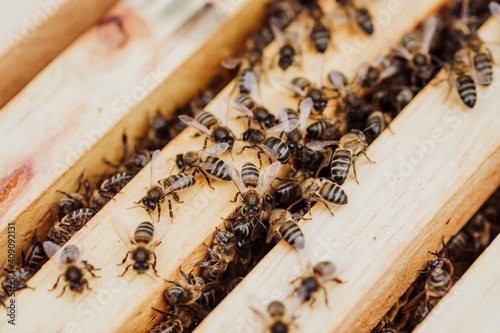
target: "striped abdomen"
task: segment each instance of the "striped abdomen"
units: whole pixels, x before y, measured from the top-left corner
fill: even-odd
[[[235,102],[244,106],[251,110],[255,107],[255,102],[248,94],[244,93],[240,94],[236,97]]]
[[[476,87],[474,82],[471,76],[467,74],[457,77],[456,82],[457,90],[461,99],[467,107],[471,108],[475,106],[477,96]]]
[[[152,223],[147,221],[140,223],[136,229],[134,235],[134,242],[137,243],[143,243],[147,244],[152,240],[154,233],[154,227]]]
[[[355,19],[360,28],[367,34],[369,35],[373,34],[374,29],[372,20],[369,11],[363,8],[360,8],[356,10]]]
[[[316,24],[313,28],[312,32],[311,33],[311,39],[317,51],[321,53],[324,53],[327,49],[330,38],[330,33],[327,27],[322,24]]]
[[[348,175],[352,160],[352,155],[350,150],[342,149],[337,149],[334,154],[332,159],[331,170],[332,177],[335,182],[340,185],[344,183]]]
[[[333,125],[330,122],[323,120],[316,122],[307,127],[306,131],[307,133],[307,137],[312,140],[322,139],[324,134],[328,128],[329,128]]]
[[[194,114],[194,118],[197,122],[210,129],[210,127],[211,127],[218,123],[218,121],[216,117],[209,112],[203,110],[199,110]]]
[[[294,85],[298,87],[303,90],[305,90],[309,85],[310,87],[311,83],[307,78],[301,77],[296,77],[290,82]]]
[[[401,42],[404,48],[413,53],[417,52],[420,48],[421,42],[421,38],[420,33],[416,31],[413,31],[406,34],[401,38]]]
[[[120,172],[107,179],[103,181],[100,188],[102,190],[106,189],[115,192],[119,192],[133,177],[133,175],[127,172]]]
[[[298,115],[297,111],[294,110],[290,108],[285,108],[284,110],[286,113],[289,120],[297,119],[297,120],[299,119],[299,115]]]
[[[37,271],[47,260],[48,259],[46,254],[45,253],[42,243],[38,242],[36,242],[31,249],[27,256],[26,261],[26,267],[33,270],[33,271]]]
[[[347,204],[347,196],[340,186],[333,182],[326,180],[322,180],[322,186],[319,191],[320,197],[329,202],[340,205]]]
[[[64,225],[76,228],[80,228],[84,226],[96,213],[97,212],[93,209],[89,208],[83,208],[74,211],[67,215],[63,217],[61,221],[61,225]]]
[[[482,75],[484,82],[481,82],[482,85],[487,86],[491,84],[493,77],[492,65],[490,57],[485,53],[484,52],[480,52],[480,53],[475,54],[473,59],[476,70]]]
[[[175,174],[168,177],[162,180],[162,183],[165,189],[166,189],[173,184],[179,180],[183,179],[184,180],[184,184],[176,189],[176,191],[179,191],[188,188],[193,185],[194,185],[195,181],[195,178],[185,173],[178,173],[180,174]]]
[[[242,167],[241,172],[241,177],[243,184],[247,187],[257,187],[259,179],[259,170],[254,164],[250,162],[246,162]]]
[[[184,331],[181,323],[179,319],[172,318],[168,318],[167,320],[162,322],[154,327],[147,332],[149,333],[181,333]]]
[[[203,170],[211,176],[217,179],[226,181],[230,181],[231,179],[226,170],[224,166],[224,161],[221,159],[215,156],[211,155],[209,155],[204,162],[204,164],[209,165],[211,165],[211,169],[206,166],[203,167]]]
[[[72,236],[76,231],[76,230],[67,226],[58,226],[48,235],[47,240],[48,240],[60,246],[64,245]]]
[[[288,147],[287,144],[278,138],[270,136],[265,142],[265,145],[278,154],[277,160],[282,164],[287,163],[290,158],[290,152]]]
[[[246,68],[242,70],[241,73],[238,78],[238,84],[239,90],[241,94],[247,94],[250,92],[248,88],[245,84],[245,75],[248,73],[253,73],[253,70],[250,68]]]
[[[80,257],[80,251],[78,247],[75,245],[71,244],[63,248],[61,255],[61,260],[62,262],[67,264],[71,263],[75,263],[79,261]]]
[[[283,239],[293,247],[297,249],[302,249],[305,245],[305,241],[304,236],[299,226],[295,222],[290,220],[284,223],[279,229],[279,233]]]
[[[376,136],[377,136],[385,129],[386,125],[385,119],[384,118],[384,114],[380,111],[376,111],[372,113],[371,113],[367,120],[367,129],[370,129],[371,133],[372,133]]]

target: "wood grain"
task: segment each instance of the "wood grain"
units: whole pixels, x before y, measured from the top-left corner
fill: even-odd
[[[22,1],[5,1],[0,4],[0,62],[0,70],[2,77],[0,84],[0,108],[4,105],[75,39],[95,23],[115,4],[118,0],[93,0],[89,1],[69,0],[51,0],[45,1],[26,0]]]
[[[428,252],[437,250],[443,236],[447,239],[456,233],[500,184],[500,140],[497,129],[500,124],[497,114],[499,78],[499,68],[495,66],[495,81],[490,88],[479,88],[479,102],[473,110],[463,108],[455,90],[445,102],[448,89],[447,84],[435,85],[431,82],[402,112],[391,124],[394,134],[386,131],[369,147],[367,153],[377,164],[371,164],[362,158],[357,162],[358,185],[350,178],[343,186],[349,198],[349,204],[334,208],[334,217],[322,206],[314,206],[311,220],[301,224],[306,240],[306,252],[298,254],[282,242],[265,257],[244,280],[206,319],[195,332],[235,331],[240,332],[261,331],[264,323],[250,311],[249,304],[264,310],[270,300],[286,298],[287,304],[294,304],[294,298],[287,298],[293,289],[289,282],[305,272],[299,262],[331,260],[338,266],[338,278],[348,282],[341,285],[327,285],[330,308],[325,306],[322,294],[312,308],[307,305],[298,308],[296,323],[302,330],[313,332],[369,332],[414,280],[430,256]],[[480,31],[491,40],[500,39],[497,22],[491,21]]]
[[[115,7],[109,14],[122,19],[123,33],[114,26],[97,26],[88,31],[42,72],[0,112],[1,148],[8,158],[0,160],[0,230],[5,230],[8,222],[16,221],[17,236],[16,247],[18,255],[27,244],[36,228],[42,237],[51,225],[50,205],[61,196],[55,190],[74,191],[78,177],[84,170],[89,174],[98,174],[107,171],[103,158],[116,161],[121,153],[121,136],[125,131],[131,139],[144,133],[148,119],[159,109],[167,116],[209,84],[214,76],[226,73],[219,64],[224,57],[231,56],[251,32],[257,28],[265,13],[265,0],[231,2],[233,6],[224,11],[207,8],[204,1],[192,0],[184,2],[129,0]],[[0,263],[6,258],[7,235],[3,231],[0,236]],[[196,20],[186,27],[182,24],[194,15]],[[239,22],[238,28],[227,30]]]
[[[498,296],[500,293],[500,267],[498,259],[498,254],[500,250],[500,236],[496,238],[473,264],[448,293],[429,314],[424,321],[417,326],[413,332],[417,333],[422,332],[468,332],[472,331],[483,332],[493,332],[497,331],[500,324],[500,301]]]
[[[127,223],[135,224],[149,218],[143,209],[126,209],[143,196],[150,177],[148,167],[137,175],[110,204],[105,207],[70,242],[84,246],[83,257],[97,267],[102,267],[101,278],[89,280],[93,291],[73,296],[69,294],[55,300],[56,292],[47,292],[57,277],[57,265],[51,259],[35,276],[29,283],[37,290],[21,291],[17,299],[23,312],[31,314],[29,322],[20,322],[19,327],[26,331],[48,331],[47,320],[51,321],[50,331],[95,331],[122,332],[143,331],[153,324],[152,319],[157,317],[150,307],[163,308],[162,292],[167,285],[163,280],[131,274],[121,278],[115,277],[123,271],[115,266],[125,255],[126,249],[121,244],[110,225],[111,216]],[[235,206],[228,203],[236,191],[234,184],[217,182],[213,191],[202,180],[199,185],[179,195],[185,204],[174,204],[175,221],[157,250],[159,275],[169,280],[179,280],[179,266],[189,271],[205,254],[202,243],[210,240],[216,227],[222,223],[220,218],[228,215]],[[355,53],[347,53],[338,48],[327,53],[325,57],[326,68],[340,67],[344,72],[351,73],[363,62],[373,60],[386,46],[389,40],[397,41],[403,33],[413,28],[417,22],[436,9],[442,2],[428,0],[419,3],[401,2],[397,13],[370,39],[358,37],[364,43],[357,45]],[[195,131],[188,129],[162,149],[167,158],[188,150],[198,150],[203,145],[204,137],[193,138]],[[262,92],[266,105],[273,105],[277,97],[286,105],[293,107],[298,103],[283,87],[263,83]],[[300,74],[310,76],[314,71],[314,55],[308,50],[304,56],[304,69],[295,68],[285,74],[290,78]],[[334,37],[337,45],[348,45],[359,36],[338,28]],[[378,1],[372,11],[377,14],[376,20],[380,20],[384,12],[394,3],[390,1]],[[237,135],[243,131],[243,123],[235,118],[236,113],[230,112],[230,126]],[[243,160],[256,160],[256,156],[234,154],[235,166],[241,167]],[[218,115],[221,108],[220,97],[206,108]],[[278,52],[274,44],[266,50],[266,56],[270,58]],[[285,75],[275,67],[269,73],[270,78]],[[162,169],[161,175],[168,175],[173,165],[167,163]],[[46,304],[46,311],[40,314],[38,304]],[[237,143],[234,151],[239,150],[243,144]],[[239,309],[247,303],[232,305]],[[228,322],[234,321],[238,316],[229,319],[223,315]],[[233,326],[226,326],[226,331],[233,331]],[[316,225],[315,220],[309,225]]]

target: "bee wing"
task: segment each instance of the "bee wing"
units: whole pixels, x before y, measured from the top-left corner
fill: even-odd
[[[489,3],[489,9],[492,15],[496,20],[500,22],[500,4],[497,3],[492,1],[492,2]]]
[[[231,106],[240,111],[248,117],[253,118],[254,118],[254,115],[252,111],[244,105],[240,103],[236,102],[230,102]]]
[[[113,229],[125,246],[130,250],[132,247],[132,231],[130,227],[129,223],[126,222],[115,217],[111,217],[111,225]]]
[[[278,175],[281,169],[281,163],[279,162],[274,162],[260,172],[258,184],[257,191],[260,195],[261,196],[263,196],[269,187],[276,178]]]
[[[235,169],[233,165],[226,161],[225,160],[224,165],[224,166],[230,177],[233,181],[237,188],[242,195],[245,191],[245,187],[241,179],[239,172]]]
[[[219,143],[198,151],[199,154],[209,154],[217,156],[222,154],[223,153],[229,148],[229,144],[227,143]]]
[[[201,131],[210,136],[211,136],[211,133],[209,129],[195,120],[191,117],[183,115],[180,115],[179,118],[182,122],[189,126],[191,126]]]
[[[278,112],[281,122],[286,122],[288,119],[288,115],[284,108],[282,103],[280,101],[276,101],[275,103],[275,107]]]
[[[269,24],[273,34],[277,42],[279,47],[282,47],[283,45],[283,35],[279,27],[279,24],[276,17],[272,16],[269,21]]]
[[[178,189],[183,187],[192,181],[193,177],[192,175],[187,175],[183,177],[182,177],[170,185],[165,191],[163,196],[165,196],[174,191]]]
[[[229,93],[227,92],[228,93],[224,93],[222,97],[222,102],[220,118],[220,124],[223,126],[227,126],[228,122],[228,116],[230,104],[229,101]]]
[[[295,119],[291,119],[281,123],[273,127],[266,130],[266,133],[271,134],[282,132],[290,132],[296,128],[299,124],[299,120]]]
[[[307,143],[305,146],[313,150],[321,150],[325,148],[326,146],[337,145],[341,142],[338,141],[314,141]]]
[[[344,84],[344,78],[342,74],[335,70],[331,70],[328,74],[330,80],[337,89],[342,97],[346,95],[346,90]]]
[[[318,53],[315,60],[316,62],[316,84],[317,88],[321,88],[322,86],[323,65],[324,60],[323,59],[323,55]]]
[[[431,45],[432,39],[436,31],[438,23],[438,20],[436,16],[431,16],[426,22],[423,34],[423,39],[421,48],[423,52],[427,54],[429,50]]]
[[[307,96],[306,95],[305,91],[296,85],[291,83],[284,79],[280,78],[276,78],[277,82],[281,85],[293,91],[299,95],[303,97]]]
[[[418,305],[419,300],[426,294],[426,290],[424,290],[418,294],[402,308],[402,313],[407,313],[413,311]]]
[[[269,157],[276,160],[279,158],[279,154],[278,153],[267,146],[263,144],[259,143],[254,144],[259,148]]]
[[[159,171],[162,165],[164,164],[163,157],[160,150],[156,150],[153,154],[150,165],[151,169],[150,187],[154,185],[159,179]]]
[[[313,102],[311,98],[307,97],[300,102],[299,107],[299,113],[300,111],[299,119],[299,123],[302,131],[306,128],[307,122],[311,113],[313,106]]]
[[[478,72],[475,68],[471,68],[470,71],[472,77],[475,83],[477,83],[483,85],[487,85],[491,84],[491,80],[483,73],[479,71]]]
[[[263,103],[260,93],[257,80],[255,74],[252,72],[246,72],[245,75],[244,79],[245,85],[250,92],[251,92],[255,99],[258,104],[262,105]]]
[[[48,258],[53,258],[56,252],[60,250],[61,248],[62,247],[50,241],[44,241],[43,246],[44,250]],[[56,260],[59,267],[62,271],[65,267],[65,263],[61,260],[61,256],[59,256]]]
[[[405,48],[397,44],[391,42],[390,45],[391,49],[391,53],[395,55],[396,56],[402,57],[410,61],[412,60],[412,56],[409,51]]]
[[[240,57],[237,57],[233,58],[226,58],[221,61],[221,66],[227,69],[231,69],[230,70],[234,69],[241,64],[244,60],[244,58]]]

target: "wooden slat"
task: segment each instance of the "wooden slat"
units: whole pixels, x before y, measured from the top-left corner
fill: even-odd
[[[88,1],[72,0],[49,0],[45,1],[29,0],[21,1],[3,1],[0,5],[0,72],[2,76],[0,83],[0,108],[6,103],[17,93],[51,61],[75,39],[103,16],[118,0],[92,0]]]
[[[47,292],[57,277],[57,266],[51,259],[29,282],[37,290],[20,292],[17,301],[24,313],[30,313],[30,322],[19,322],[20,327],[28,330],[47,331],[46,323],[49,319],[53,324],[49,331],[68,329],[91,331],[123,332],[142,331],[151,326],[153,317],[157,317],[150,307],[165,308],[162,293],[166,286],[163,280],[154,280],[147,276],[138,276],[131,274],[123,278],[115,277],[122,271],[114,266],[121,261],[126,251],[110,226],[110,217],[120,218],[125,223],[138,223],[149,218],[143,209],[126,210],[145,194],[144,189],[149,183],[150,174],[146,167],[133,179],[112,202],[102,209],[69,243],[85,244],[84,257],[97,267],[103,268],[99,273],[103,277],[89,281],[93,290],[76,296],[67,295],[57,300],[53,292]],[[159,274],[169,280],[179,280],[179,265],[188,270],[206,254],[203,244],[212,238],[215,227],[221,225],[221,217],[227,216],[236,206],[228,203],[233,197],[236,190],[232,183],[215,182],[215,190],[211,190],[200,178],[200,184],[179,195],[185,204],[174,204],[175,222],[156,250]],[[363,62],[373,60],[385,47],[389,40],[397,41],[404,32],[413,28],[417,22],[436,9],[442,2],[427,0],[417,3],[402,3],[397,16],[392,16],[373,38],[360,38],[364,44],[353,54],[342,53],[337,49],[326,54],[325,65],[329,69],[335,66],[350,74]],[[189,130],[184,132],[167,145],[163,152],[166,157],[174,157],[176,153],[200,149],[205,137],[194,138],[195,130]],[[277,97],[286,105],[296,106],[297,102],[288,91],[277,85],[270,86],[262,82],[262,92],[266,105],[273,105]],[[293,77],[299,74],[313,76],[315,54],[308,50],[304,56],[304,68],[302,73],[298,68],[290,69],[286,76]],[[335,33],[335,42],[345,47],[354,37],[340,28]],[[374,6],[375,20],[381,20],[391,1],[379,1]],[[236,113],[230,112],[230,126],[237,135],[243,131],[243,123],[234,117]],[[244,160],[256,160],[256,156],[234,154],[235,165],[240,168]],[[221,106],[219,97],[206,108],[218,115]],[[274,44],[265,52],[268,59],[276,54],[277,50]],[[161,175],[168,175],[173,165],[167,163],[161,170]],[[270,78],[284,74],[275,67],[269,74]],[[37,310],[40,303],[47,304],[43,314]],[[244,144],[237,142],[234,151],[239,151]],[[345,62],[345,58],[352,58],[352,62]],[[233,325],[224,331],[233,331]],[[238,316],[226,319],[231,322]]]
[[[147,119],[158,110],[167,115],[208,85],[215,76],[225,72],[219,64],[223,58],[231,55],[252,30],[256,29],[265,12],[265,0],[232,2],[225,11],[207,8],[204,1],[196,0],[177,2],[130,0],[115,7],[110,14],[118,16],[122,20],[125,36],[111,26],[98,26],[87,32],[51,64],[0,112],[0,147],[7,158],[0,160],[0,230],[6,230],[8,222],[17,222],[17,254],[26,245],[36,228],[42,236],[51,225],[50,205],[61,196],[55,190],[73,191],[80,172],[86,170],[87,174],[97,174],[107,171],[103,159],[118,160],[121,150],[121,136],[125,131],[131,139],[145,132]],[[7,241],[6,232],[0,234],[0,262],[5,262]],[[193,15],[197,15],[190,28],[180,26]],[[234,22],[242,23],[229,31],[228,26],[236,26]]]
[[[493,332],[497,331],[500,326],[500,264],[498,258],[498,254],[500,251],[500,236],[496,238],[438,304],[429,314],[424,321],[415,328],[414,333],[429,332]]]
[[[500,83],[498,67],[494,67],[495,79],[490,88],[479,88],[479,100],[474,110],[468,110],[462,105],[455,91],[444,101],[448,88],[446,83],[436,86],[431,81],[390,125],[395,134],[386,131],[369,147],[367,154],[377,163],[372,165],[361,157],[356,164],[359,186],[350,178],[343,186],[349,198],[349,204],[335,208],[333,218],[323,206],[317,205],[312,212],[312,220],[301,224],[306,240],[306,252],[301,254],[315,261],[332,260],[338,267],[338,278],[349,282],[341,285],[329,284],[327,288],[331,308],[325,307],[322,294],[313,308],[306,305],[299,308],[296,324],[304,330],[312,332],[368,332],[412,283],[430,256],[428,252],[437,250],[444,234],[447,239],[456,233],[500,184],[500,145],[497,90]],[[264,310],[271,298],[283,298],[294,290],[288,281],[303,274],[297,253],[282,242],[269,253],[238,286],[206,319],[195,332],[231,331],[250,332],[262,330],[263,324],[249,308],[251,304]],[[497,22],[492,21],[481,31],[486,40],[498,40],[500,36]],[[464,309],[469,305],[461,304]]]

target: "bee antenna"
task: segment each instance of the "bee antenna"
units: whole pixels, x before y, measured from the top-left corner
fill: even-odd
[[[234,158],[232,153],[232,149],[230,152],[230,157],[231,155],[232,162],[234,162]]]

